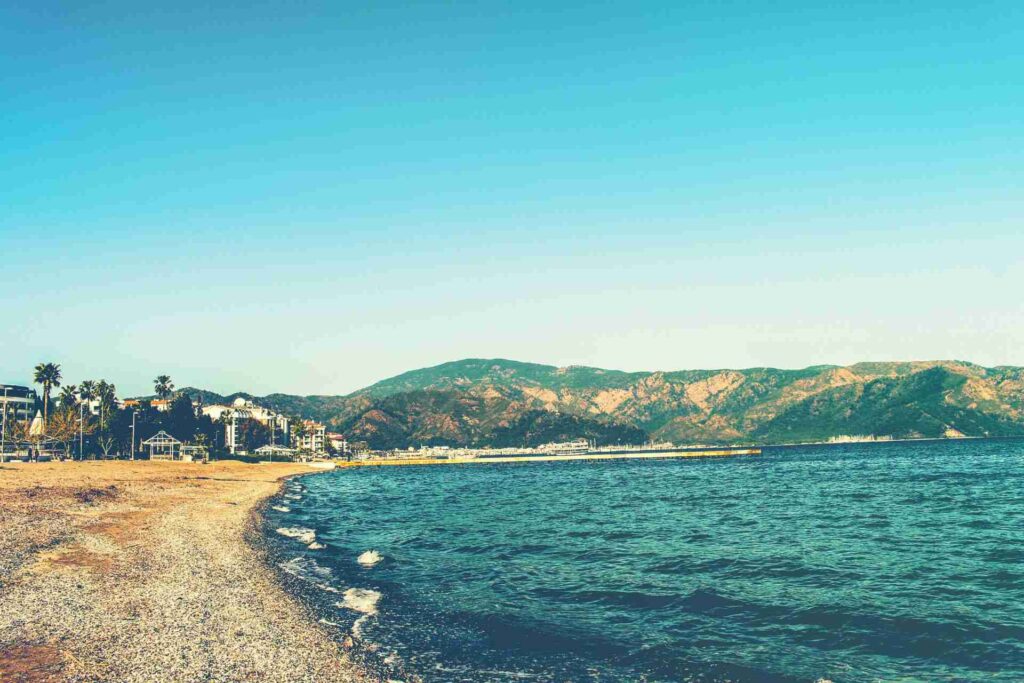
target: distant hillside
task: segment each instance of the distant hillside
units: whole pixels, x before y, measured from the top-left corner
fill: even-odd
[[[764,368],[631,373],[587,367],[557,367],[497,359],[469,359],[404,373],[345,396],[296,396],[276,394],[255,399],[276,409],[322,420],[356,440],[365,440],[377,447],[402,447],[415,444],[524,444],[573,432],[607,443],[631,443],[651,438],[684,444],[777,443],[824,440],[838,435],[916,437],[1024,435],[1024,369],[1016,367],[987,368],[960,361],[861,363],[846,367],[816,366],[798,370]],[[184,390],[209,402],[229,401],[240,394],[221,396],[195,389]]]

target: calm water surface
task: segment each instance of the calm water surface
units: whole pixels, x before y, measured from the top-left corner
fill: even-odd
[[[763,456],[728,459],[381,468],[336,471],[293,482],[268,513],[267,529],[293,588],[342,633],[353,628],[394,676],[436,681],[1024,681],[1024,441],[973,441],[768,449]],[[384,560],[369,569],[355,560],[369,548],[379,551]],[[323,549],[310,550],[305,530],[312,530]]]

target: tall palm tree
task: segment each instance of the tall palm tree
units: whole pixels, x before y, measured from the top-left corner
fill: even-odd
[[[86,422],[85,414],[87,410],[89,415],[92,416],[92,408],[91,401],[96,398],[96,382],[92,380],[83,380],[79,386],[80,428],[79,434],[80,444],[80,457],[84,457],[84,436],[95,428]]]
[[[45,426],[48,417],[48,407],[51,389],[60,386],[61,378],[61,370],[59,364],[49,363],[39,363],[34,370],[34,382],[43,386],[43,422]]]
[[[77,393],[77,387],[73,383],[62,387],[59,397],[61,410],[63,411],[67,409],[76,407],[80,399]]]
[[[81,401],[86,402],[90,401],[96,398],[96,382],[89,380],[84,380],[79,387],[79,397]]]
[[[100,416],[100,425],[101,431],[106,429],[106,414],[116,399],[116,390],[115,385],[108,383],[104,380],[100,380],[96,385],[95,392],[95,397],[99,400]]]
[[[171,396],[174,390],[174,385],[169,375],[159,375],[154,381],[154,388],[158,398],[166,400]]]
[[[292,436],[294,440],[294,447],[297,449],[301,449],[303,445],[303,441],[309,433],[309,430],[303,418],[295,417],[292,422]]]

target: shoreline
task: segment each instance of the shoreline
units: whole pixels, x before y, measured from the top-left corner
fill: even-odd
[[[373,680],[327,632],[303,602],[287,591],[268,562],[269,550],[262,546],[262,511],[289,478],[319,472],[301,464],[252,465],[231,461],[202,464],[112,461],[73,463],[38,463],[0,466],[0,523],[6,531],[0,542],[0,680],[39,682],[91,680],[96,681],[366,681]]]

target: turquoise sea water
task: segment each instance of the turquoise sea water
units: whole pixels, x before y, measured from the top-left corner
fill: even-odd
[[[291,586],[335,626],[339,639],[354,626],[364,653],[398,678],[440,681],[1024,681],[1024,440],[905,443],[770,449],[763,456],[726,459],[383,468],[336,471],[295,481],[267,514],[267,532]],[[384,558],[373,567],[360,566],[356,557],[373,548]],[[323,549],[310,550],[305,530],[313,531]]]

